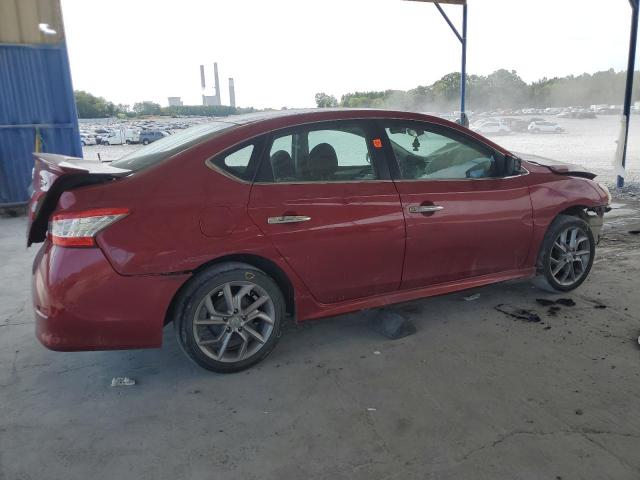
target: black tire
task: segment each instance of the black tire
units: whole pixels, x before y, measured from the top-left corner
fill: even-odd
[[[194,276],[179,294],[173,312],[174,329],[178,343],[187,356],[196,364],[206,369],[220,373],[234,373],[248,368],[264,359],[274,348],[281,334],[281,327],[286,310],[284,298],[275,281],[264,272],[250,265],[237,262],[231,262],[210,267]],[[223,361],[213,358],[216,354],[213,346],[209,348],[199,345],[196,332],[198,328],[211,330],[215,328],[223,329],[212,333],[214,337],[218,335],[227,335],[241,343],[233,346],[237,355],[241,355],[242,341],[240,332],[229,331],[231,327],[215,326],[195,327],[194,322],[208,295],[215,303],[219,300],[224,302],[223,297],[211,297],[212,292],[230,282],[248,282],[256,285],[271,299],[273,323],[270,328],[268,337],[264,343],[257,342],[253,337],[249,337],[259,349],[239,361],[227,360]],[[228,347],[221,357],[234,351],[232,347]],[[224,310],[216,305],[216,311]],[[259,332],[264,335],[265,328]],[[231,326],[231,320],[226,324]],[[219,333],[223,330],[229,333]],[[233,344],[231,340],[225,343]]]
[[[81,143],[81,144],[83,147],[87,145],[86,144],[83,140]]]
[[[595,253],[595,242],[593,234],[588,224],[582,219],[578,217],[567,215],[559,215],[552,223],[544,237],[538,257],[537,265],[538,275],[532,280],[535,286],[547,292],[554,293],[571,291],[581,285],[587,277],[592,267]],[[574,282],[568,285],[559,283],[552,273],[552,263],[551,256],[556,240],[563,231],[577,227],[587,238],[589,242],[589,259],[587,264],[579,278]]]
[[[148,145],[149,143],[150,142],[146,139],[145,138],[142,142],[143,145]]]
[[[128,146],[129,145],[131,144],[131,141],[127,139],[125,142]]]

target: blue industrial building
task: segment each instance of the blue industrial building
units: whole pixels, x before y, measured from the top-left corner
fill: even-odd
[[[59,0],[2,0],[0,10],[0,207],[21,205],[28,201],[33,163],[33,152],[37,150],[65,154],[78,157],[82,156],[77,117]]]

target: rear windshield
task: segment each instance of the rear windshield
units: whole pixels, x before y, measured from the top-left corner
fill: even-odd
[[[186,129],[179,133],[167,136],[148,145],[126,156],[111,163],[115,167],[123,168],[135,171],[149,167],[175,155],[176,154],[215,136],[225,129],[233,127],[234,124],[216,121]]]

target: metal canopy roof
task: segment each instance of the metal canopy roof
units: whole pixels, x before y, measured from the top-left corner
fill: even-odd
[[[59,1],[43,0],[0,0],[0,43],[9,44],[56,44],[64,39],[64,34],[61,10]]]
[[[449,4],[466,5],[467,1],[465,0],[406,0],[409,1],[416,1],[428,3],[434,3]]]

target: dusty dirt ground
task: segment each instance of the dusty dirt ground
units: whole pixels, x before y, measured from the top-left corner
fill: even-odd
[[[274,353],[258,367],[236,375],[214,375],[192,365],[180,352],[168,327],[162,350],[65,353],[48,352],[35,340],[29,288],[30,265],[36,249],[24,250],[25,217],[0,219],[0,480],[35,479],[312,479],[638,479],[640,475],[640,368],[640,235],[628,232],[640,229],[640,197],[629,193],[618,195],[615,208],[609,215],[590,279],[576,291],[562,296],[543,294],[524,280],[396,306],[417,325],[417,334],[397,341],[386,340],[366,327],[374,312],[363,312],[288,328]],[[499,310],[525,309],[540,316],[539,323],[513,318]],[[138,382],[135,386],[111,388],[111,377],[127,375]],[[536,299],[572,299],[576,306],[541,305]],[[463,300],[472,293],[481,293],[476,301]]]

